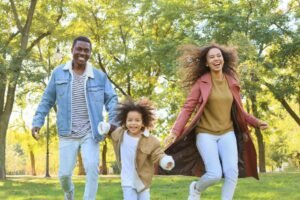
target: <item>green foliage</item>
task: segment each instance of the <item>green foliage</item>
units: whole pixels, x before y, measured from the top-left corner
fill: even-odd
[[[286,162],[287,160],[287,148],[286,143],[287,138],[283,136],[279,136],[281,137],[277,138],[277,141],[273,141],[271,145],[270,146],[270,157],[275,163],[276,167],[280,168],[281,170],[283,162]]]

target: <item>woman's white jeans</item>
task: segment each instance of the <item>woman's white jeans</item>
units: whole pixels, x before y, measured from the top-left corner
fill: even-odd
[[[83,200],[95,200],[98,187],[98,176],[99,154],[99,143],[94,140],[90,133],[84,137],[79,139],[75,139],[59,138],[59,158],[60,162],[59,167],[59,177],[61,185],[65,193],[66,194],[70,192],[74,192],[74,186],[72,182],[72,175],[76,164],[77,156],[79,149],[81,150],[82,159],[86,174],[86,181],[84,195]]]
[[[123,191],[123,196],[124,200],[150,200],[150,189],[147,189],[139,193],[138,194],[137,190],[129,186],[124,186],[122,187]]]
[[[200,192],[204,191],[206,188],[220,181],[223,173],[224,177],[224,183],[222,189],[222,200],[231,200],[233,197],[237,182],[238,178],[238,156],[236,138],[234,133],[235,132],[231,131],[222,135],[214,135],[205,133],[201,133],[197,134],[196,140],[196,144],[199,152],[203,160],[205,167],[206,173],[197,181],[196,187]]]

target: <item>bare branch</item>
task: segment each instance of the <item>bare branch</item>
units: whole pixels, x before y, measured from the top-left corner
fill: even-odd
[[[100,53],[97,53],[97,57],[98,63],[101,69],[107,76],[110,81],[124,96],[127,96],[128,95],[117,83],[113,81],[109,75],[108,75],[103,63],[102,60]]]
[[[4,45],[4,46],[1,50],[1,51],[3,54],[3,56],[6,52],[6,49],[7,47],[10,43],[20,32],[20,31],[19,29],[16,33],[12,33],[9,37],[5,44]]]
[[[44,38],[52,33],[54,29],[50,29],[52,30],[48,30],[47,32],[43,33],[31,43],[29,47],[26,49],[26,53],[30,52],[32,48],[36,45]],[[60,12],[58,16],[57,17],[56,21],[56,25],[58,25],[63,14],[63,2],[65,1],[61,0],[60,8]]]
[[[22,34],[23,37],[21,43],[21,48],[24,48],[25,49],[27,45],[29,36],[30,29],[33,19],[33,17],[35,9],[37,2],[37,0],[31,0],[31,2],[27,16],[26,22],[24,28],[24,29],[21,34]]]
[[[51,34],[52,31],[47,31],[47,32],[42,34],[32,42],[28,48],[26,49],[26,53],[30,52],[33,47],[39,43],[42,39]]]

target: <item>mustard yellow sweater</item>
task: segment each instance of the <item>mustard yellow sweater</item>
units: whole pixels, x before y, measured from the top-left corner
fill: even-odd
[[[231,119],[231,108],[233,101],[233,97],[230,90],[227,82],[225,78],[222,80],[214,80],[212,77],[212,90],[207,103],[204,109],[204,111],[199,123],[196,128],[196,133],[208,133],[216,135],[220,135],[233,130],[233,123]]]

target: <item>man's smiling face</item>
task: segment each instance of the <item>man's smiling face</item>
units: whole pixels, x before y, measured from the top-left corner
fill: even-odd
[[[85,67],[90,57],[91,53],[91,47],[90,43],[83,41],[77,41],[72,49],[73,58],[73,62],[74,66],[79,67]]]

